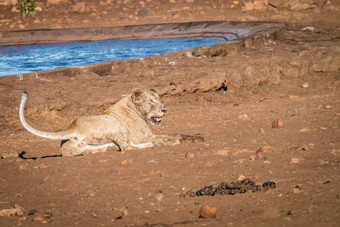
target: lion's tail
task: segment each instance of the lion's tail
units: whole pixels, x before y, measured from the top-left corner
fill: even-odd
[[[70,139],[73,135],[72,131],[70,130],[63,131],[57,132],[45,132],[35,129],[29,125],[26,121],[24,117],[24,109],[26,101],[27,101],[28,95],[26,92],[23,92],[22,94],[20,106],[19,110],[19,114],[20,120],[25,129],[34,135],[49,139],[60,140],[65,140]]]

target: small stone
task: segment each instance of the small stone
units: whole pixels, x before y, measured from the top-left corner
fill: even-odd
[[[0,151],[0,158],[4,159],[7,158],[15,158],[19,157],[19,152],[18,152],[14,150],[3,150],[5,151]]]
[[[244,175],[240,175],[237,180],[240,181],[244,180],[246,177]]]
[[[133,163],[133,159],[126,159],[122,161],[121,161],[120,165],[123,166],[129,165],[129,164]]]
[[[211,207],[207,205],[202,205],[199,210],[199,217],[202,218],[215,218],[216,216],[216,211],[217,209],[213,207]]]
[[[275,152],[275,148],[271,146],[264,146],[260,147],[257,151],[257,153],[263,152],[264,153],[270,153]]]
[[[14,216],[23,215],[24,209],[22,206],[16,204],[15,207],[16,208],[4,209],[0,210],[0,217],[3,216]]]
[[[275,119],[277,120],[273,120],[272,124],[272,128],[279,128],[283,127],[283,121],[280,119]]]
[[[309,86],[309,84],[308,83],[304,83],[300,86],[303,88],[308,88]]]
[[[331,109],[333,107],[331,105],[327,105],[326,104],[325,109]]]
[[[235,5],[235,6],[240,4],[239,1],[233,1],[232,4]]]
[[[246,114],[241,114],[243,115],[239,115],[238,118],[242,120],[248,120],[251,118]]]
[[[82,13],[86,11],[86,6],[85,2],[79,2],[77,3],[73,6],[71,11],[77,13]]]
[[[301,163],[301,159],[297,158],[292,158],[290,161],[291,164],[296,164]]]
[[[297,194],[302,192],[302,190],[298,188],[294,188],[293,191],[293,192]]]
[[[185,158],[190,159],[194,158],[195,156],[193,153],[189,152],[188,152],[185,154]]]
[[[318,162],[318,164],[323,165],[328,165],[330,162],[327,160],[323,160],[319,159]]]
[[[153,176],[154,175],[160,174],[161,176],[162,172],[159,170],[153,170],[155,171],[151,171],[150,170],[149,175]]]
[[[301,132],[308,132],[312,129],[306,128],[304,128],[299,131]]]
[[[160,192],[155,195],[155,199],[159,202],[161,202],[163,200],[164,196],[164,194]]]
[[[39,213],[35,215],[34,220],[35,221],[39,221],[44,222],[45,221],[44,217],[40,214]]]

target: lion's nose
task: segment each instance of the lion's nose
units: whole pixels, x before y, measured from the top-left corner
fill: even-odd
[[[167,112],[167,108],[165,107],[163,107],[161,111],[164,113],[166,113]]]

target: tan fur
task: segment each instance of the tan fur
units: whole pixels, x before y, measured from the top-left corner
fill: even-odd
[[[137,149],[143,149],[158,146],[179,144],[183,142],[195,142],[204,141],[204,138],[199,136],[191,136],[178,134],[174,135],[154,135],[148,123],[155,125],[159,125],[163,116],[167,110],[157,94],[153,91],[136,88],[131,94],[123,98],[115,104],[107,108],[102,115],[86,116],[80,117],[71,124],[67,130],[58,132],[45,132],[37,130],[32,127],[25,121],[24,114],[24,108],[28,95],[24,92],[22,96],[19,113],[21,124],[30,132],[36,135],[44,138],[60,140],[68,140],[62,146],[61,152],[63,156],[72,156],[106,151],[108,147],[115,147],[119,146],[122,150]]]

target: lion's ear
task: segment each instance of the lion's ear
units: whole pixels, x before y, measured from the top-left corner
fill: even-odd
[[[134,88],[136,89],[133,89],[131,96],[132,101],[134,102],[138,102],[140,101],[142,96],[144,92],[143,90],[139,88]]]

